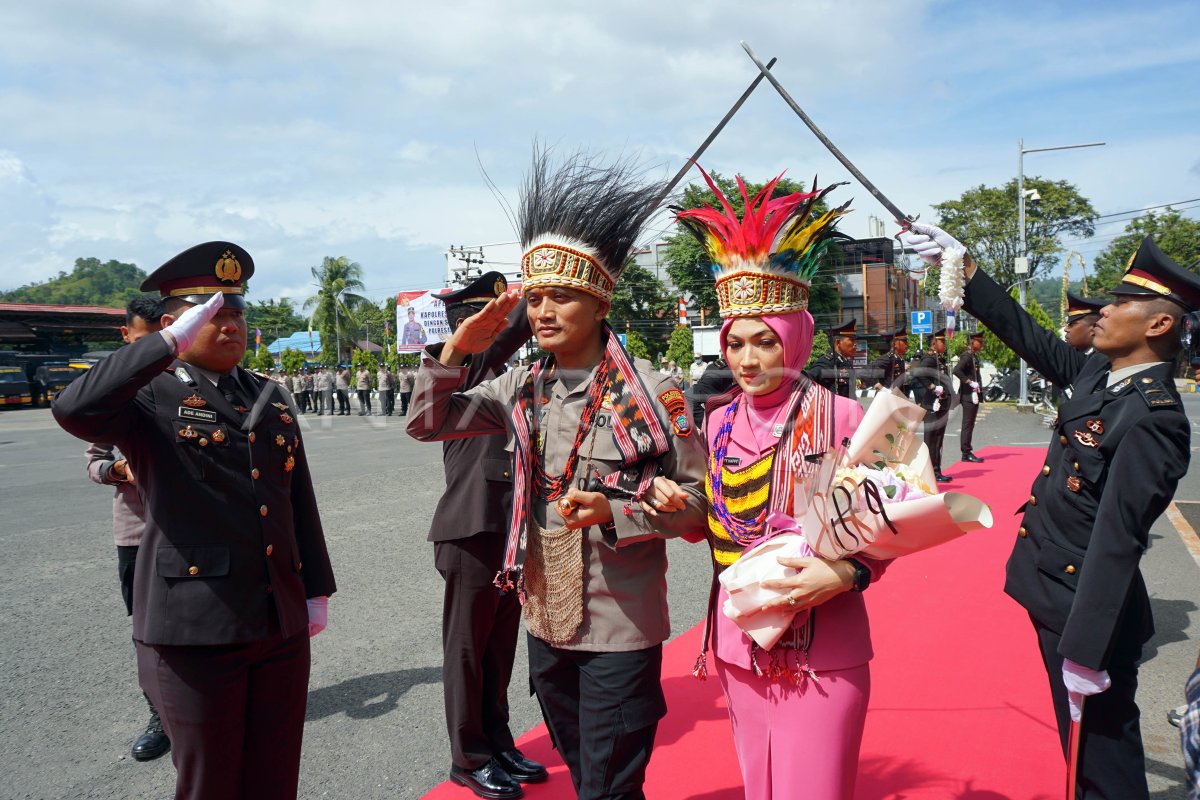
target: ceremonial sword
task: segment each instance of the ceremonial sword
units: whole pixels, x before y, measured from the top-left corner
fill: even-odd
[[[741,41],[741,45],[760,71],[759,79],[765,77],[773,86],[783,99],[834,156],[893,216],[902,229],[907,230],[916,217],[905,214],[878,189],[833,143],[801,108],[769,70],[769,66],[763,64],[745,41]]]
[[[645,216],[649,217],[669,195],[703,154],[762,81],[764,76],[773,81],[774,79],[769,70],[776,62],[777,58],[771,58],[766,65],[759,63],[760,73],[750,84],[730,109],[688,160],[684,164],[662,191],[650,207]]]

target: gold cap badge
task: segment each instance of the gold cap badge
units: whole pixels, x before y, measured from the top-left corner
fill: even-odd
[[[231,250],[226,250],[215,266],[215,274],[217,278],[223,282],[231,283],[235,283],[240,280],[242,272],[242,267],[234,255]]]

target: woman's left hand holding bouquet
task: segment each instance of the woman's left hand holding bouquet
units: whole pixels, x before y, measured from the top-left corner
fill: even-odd
[[[821,605],[837,595],[850,590],[854,584],[855,566],[847,560],[831,561],[818,556],[798,557],[779,556],[778,560],[781,565],[799,570],[798,574],[788,577],[763,581],[761,586],[781,592],[780,596],[764,604],[761,610],[782,609],[799,611]],[[794,518],[780,512],[772,512],[766,521],[779,532],[800,533],[800,527]]]

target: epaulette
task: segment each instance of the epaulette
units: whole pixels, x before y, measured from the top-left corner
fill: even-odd
[[[1134,384],[1145,401],[1150,408],[1164,408],[1178,406],[1178,401],[1168,389],[1160,380],[1148,377],[1134,379]]]

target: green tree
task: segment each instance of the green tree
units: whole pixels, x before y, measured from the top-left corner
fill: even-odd
[[[958,199],[933,205],[938,215],[938,225],[964,243],[977,263],[1004,286],[1015,282],[1014,259],[1020,255],[1017,194],[1017,183],[1015,178],[1000,187],[978,186],[968,190]],[[1032,279],[1051,270],[1059,261],[1059,256],[1064,250],[1060,240],[1065,234],[1081,238],[1093,236],[1096,213],[1089,200],[1081,195],[1075,186],[1065,181],[1052,181],[1034,177],[1026,179],[1025,188],[1039,192],[1040,201],[1026,203],[1026,235],[1029,272],[1026,277]],[[930,270],[931,279],[926,282],[927,291],[937,292],[936,270]]]
[[[306,360],[304,353],[294,348],[285,348],[280,355],[280,361],[284,372],[295,375],[305,368]]]
[[[823,331],[818,330],[814,335],[812,347],[808,361],[806,363],[805,367],[811,366],[815,361],[828,353],[831,349],[829,338]]]
[[[686,369],[693,359],[694,353],[694,343],[692,330],[690,326],[682,325],[677,325],[671,334],[665,356],[667,360],[671,360],[682,369]]]
[[[0,292],[0,300],[8,302],[85,305],[108,307],[124,307],[127,302],[140,293],[140,284],[147,278],[146,273],[133,264],[111,260],[103,263],[94,257],[76,259],[71,273],[60,271],[58,276],[44,282],[36,282],[5,292]]]
[[[246,319],[248,328],[252,336],[256,329],[262,330],[264,343],[282,337],[286,337],[297,331],[306,330],[307,321],[297,313],[293,303],[289,298],[284,297],[278,300],[272,299],[250,303],[246,310]]]
[[[615,330],[619,331],[634,328],[647,339],[666,338],[678,320],[677,311],[677,299],[668,293],[666,286],[651,272],[630,259],[627,264],[615,289],[608,320]]]
[[[981,351],[981,356],[985,362],[993,363],[998,369],[1014,369],[1018,367],[1019,357],[990,330],[985,329],[984,345]],[[1056,332],[1059,328],[1039,303],[1030,296],[1025,306],[1026,309],[1038,324],[1050,331]],[[1015,286],[1009,293],[1014,299],[1018,299],[1019,291]]]
[[[1151,237],[1163,252],[1178,263],[1192,270],[1197,271],[1196,259],[1200,256],[1200,221],[1184,217],[1177,211],[1169,207],[1160,213],[1150,213],[1132,220],[1127,225],[1123,234],[1114,239],[1097,257],[1094,264],[1094,280],[1089,282],[1089,288],[1093,294],[1101,294],[1115,286],[1124,273],[1128,262],[1146,236]]]
[[[665,258],[668,274],[681,292],[692,297],[695,304],[704,308],[707,314],[715,314],[717,307],[711,261],[703,246],[687,231],[680,229],[667,238],[668,245]],[[684,208],[698,208],[706,205],[720,209],[720,203],[705,183],[694,183],[685,188],[680,206]],[[710,176],[740,216],[744,210],[744,204],[735,180],[713,172]],[[825,306],[831,298],[836,310],[836,294],[829,296],[823,292],[832,292],[832,278],[828,275],[824,281],[818,272],[818,281],[814,281],[815,294],[822,294],[814,308],[810,293],[810,308],[814,313],[826,310]],[[776,185],[772,198],[805,191],[803,183],[784,178]],[[767,184],[746,182],[747,193],[752,197]],[[833,263],[834,253],[828,252],[825,257]],[[816,211],[822,212],[827,209],[822,204]]]
[[[625,348],[630,357],[651,360],[651,353],[647,345],[646,339],[642,335],[635,331],[630,331],[626,336]]]
[[[251,368],[260,372],[265,373],[275,368],[275,361],[274,357],[264,345],[258,351],[251,359]]]
[[[336,351],[339,341],[342,352],[346,352],[354,343],[354,329],[348,333],[342,329],[343,319],[353,326],[353,311],[367,301],[360,293],[364,288],[361,265],[344,257],[325,257],[321,265],[310,268],[317,292],[305,301],[303,308],[312,311],[313,324],[321,331],[323,347],[329,349],[331,345]],[[332,361],[325,361],[325,353],[322,360],[328,364],[339,363],[341,354],[334,353]]]

